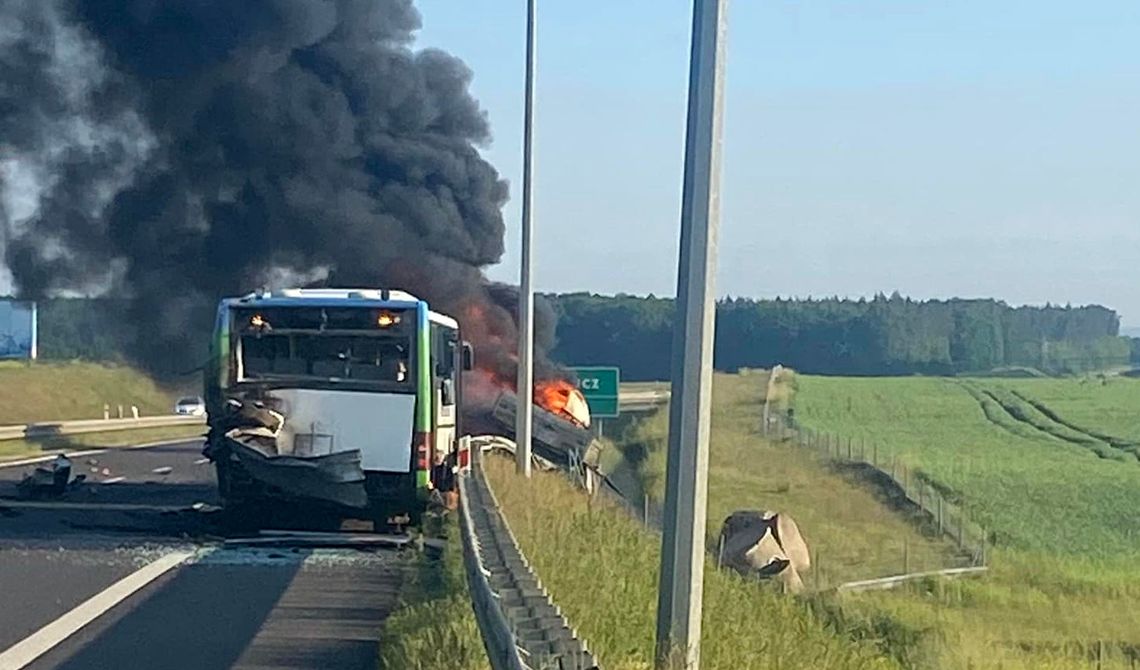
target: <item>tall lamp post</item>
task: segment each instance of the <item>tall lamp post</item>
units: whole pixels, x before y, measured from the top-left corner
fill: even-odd
[[[656,660],[658,668],[699,669],[707,488],[708,448],[712,383],[712,358],[715,306],[714,276],[719,208],[724,62],[725,0],[694,0],[683,187],[679,268],[672,354],[672,375],[665,508],[657,617]]]
[[[534,102],[535,28],[536,0],[527,0],[526,46],[523,162],[521,224],[522,228],[520,284],[518,304],[518,374],[517,378],[516,455],[518,472],[528,478],[531,474],[532,423],[533,415],[533,354],[534,332],[534,298],[531,278],[533,267],[532,240],[532,129]]]

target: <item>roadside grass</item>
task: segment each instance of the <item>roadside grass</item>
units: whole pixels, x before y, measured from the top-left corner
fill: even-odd
[[[102,417],[104,405],[110,405],[113,415],[117,416],[118,405],[122,405],[128,417],[132,405],[137,406],[143,416],[171,414],[174,398],[143,373],[126,366],[60,361],[40,361],[30,362],[0,361],[0,426],[64,419],[93,419]]]
[[[1140,522],[1134,512],[1140,500],[1140,467],[1130,456],[1124,461],[1098,457],[1088,446],[1065,440],[1079,437],[1011,394],[1008,389],[1062,405],[1050,392],[1058,387],[1058,380],[971,380],[964,384],[929,378],[850,379],[799,376],[795,405],[798,420],[811,428],[875,442],[882,454],[895,455],[934,481],[988,528],[996,546],[990,555],[991,572],[983,579],[914,586],[900,591],[859,594],[843,599],[849,611],[876,612],[910,629],[929,630],[937,641],[939,667],[1059,668],[1132,667],[1140,661]],[[1102,386],[1067,384],[1069,394],[1097,392]],[[1096,397],[1097,402],[1125,402],[1126,394]],[[1094,400],[1069,398],[1070,408],[1090,405]]]
[[[66,452],[83,449],[106,447],[124,447],[169,440],[202,438],[206,430],[205,426],[172,426],[170,427],[148,428],[54,437],[43,440],[0,440],[0,463],[60,451]]]
[[[823,588],[844,582],[963,565],[963,557],[910,507],[901,505],[889,489],[880,485],[864,470],[835,466],[816,451],[761,438],[762,407],[768,385],[768,374],[753,373],[744,375],[717,374],[714,378],[713,423],[710,448],[707,537],[714,543],[724,519],[736,509],[763,509],[787,513],[797,522],[813,555],[815,567],[804,577],[809,588]],[[660,502],[663,497],[668,414],[662,411],[628,427],[619,440],[634,461],[640,461],[639,475],[652,500]],[[773,411],[779,411],[788,403],[795,376],[787,370],[774,387]]]
[[[462,561],[462,551],[457,526],[452,515],[444,525],[448,544],[439,558],[420,552],[408,554],[407,560],[411,562],[401,594],[401,605],[384,622],[381,634],[379,664],[380,670],[488,670],[490,666],[472,608]]]
[[[647,670],[652,667],[661,540],[614,504],[602,498],[590,498],[576,489],[560,474],[538,472],[529,481],[516,476],[512,463],[502,458],[486,458],[484,466],[522,550],[555,600],[606,667],[615,670]],[[715,669],[760,668],[803,669],[900,668],[892,653],[906,651],[892,647],[892,637],[874,629],[866,619],[853,619],[842,624],[814,613],[810,602],[781,594],[771,586],[749,581],[706,565],[702,633],[702,666]]]

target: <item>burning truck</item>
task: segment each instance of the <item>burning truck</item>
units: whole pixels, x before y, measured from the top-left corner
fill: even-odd
[[[580,463],[589,461],[595,447],[594,438],[589,428],[591,420],[587,403],[575,384],[565,379],[553,379],[538,382],[534,388],[532,416],[532,443],[534,456],[560,467],[573,467]],[[497,383],[492,376],[483,371],[477,371],[470,376],[467,386],[468,392],[465,413],[467,424],[477,433],[500,435],[514,440],[518,408],[517,393],[507,383]]]

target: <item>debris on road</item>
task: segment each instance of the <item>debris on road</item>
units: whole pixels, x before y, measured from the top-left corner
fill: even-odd
[[[66,491],[82,483],[86,479],[86,475],[78,475],[73,481],[71,478],[72,464],[65,454],[60,454],[51,462],[50,466],[38,466],[30,473],[26,474],[17,486],[21,496],[27,498],[61,497]]]
[[[105,467],[101,470],[101,474],[106,477],[110,475],[111,473],[110,469]]]
[[[118,476],[107,479],[101,481],[102,484],[113,484],[121,482],[127,478],[124,476]]]
[[[194,461],[194,465],[201,465],[210,463],[210,459],[208,458],[200,458]]]
[[[170,466],[163,466],[152,469],[152,473],[162,475],[170,474],[174,469]]]

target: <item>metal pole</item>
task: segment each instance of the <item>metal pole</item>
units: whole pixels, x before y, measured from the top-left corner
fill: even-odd
[[[711,403],[715,294],[714,285],[717,229],[719,222],[719,183],[720,179],[724,64],[725,0],[694,0],[676,309],[672,350],[672,380],[664,521],[657,621],[655,662],[659,668],[699,669],[706,513],[709,422]]]
[[[526,46],[523,163],[521,220],[522,224],[522,239],[518,325],[518,376],[517,380],[518,408],[516,419],[516,455],[518,472],[529,478],[531,474],[532,425],[533,413],[533,360],[534,324],[533,320],[534,300],[531,278],[533,266],[532,249],[532,129],[534,98],[535,20],[536,0],[527,0]]]

